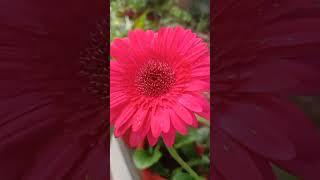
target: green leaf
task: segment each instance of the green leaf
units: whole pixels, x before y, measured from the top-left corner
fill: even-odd
[[[177,171],[179,172],[176,172],[173,176],[171,180],[195,180],[192,176],[187,173],[181,171]]]
[[[205,165],[209,165],[210,164],[210,160],[208,156],[206,155],[201,156],[200,158],[192,159],[187,163],[191,166]]]
[[[273,166],[273,169],[276,174],[278,178],[278,179],[285,180],[299,180],[299,178],[294,176],[283,170],[275,166]]]
[[[189,132],[186,136],[180,136],[182,135],[177,136],[175,145],[173,146],[177,149],[178,149],[184,146],[192,143],[196,141],[197,139],[197,133],[195,129],[191,129],[190,127]]]
[[[184,156],[188,158],[185,160],[193,159],[198,158],[196,157],[200,157],[199,156],[196,151],[195,149],[195,145],[193,144],[187,144],[182,147],[184,148],[179,149]]]
[[[195,142],[201,143],[202,144],[208,141],[210,137],[210,129],[207,127],[201,127],[196,129],[192,128],[189,129],[189,133],[185,136],[179,135],[177,135],[176,142],[174,146],[177,150],[178,149],[186,145],[191,144]]]
[[[136,19],[134,23],[134,28],[138,28],[143,29],[145,28],[145,23],[147,15],[149,11],[150,10],[146,10],[143,14],[139,16],[140,17]]]
[[[153,165],[148,169],[150,169],[154,172],[156,172],[158,174],[163,177],[169,177],[170,175],[170,171],[169,169],[164,167],[162,163],[159,161]]]
[[[196,137],[196,141],[199,143],[205,143],[208,139],[209,141],[210,135],[210,129],[207,127],[201,127],[197,129]]]
[[[153,152],[149,152],[142,149],[138,149],[134,152],[133,156],[133,160],[135,165],[138,169],[144,169],[148,168],[154,164],[159,161],[162,155],[162,153],[157,149],[159,148],[155,148]]]

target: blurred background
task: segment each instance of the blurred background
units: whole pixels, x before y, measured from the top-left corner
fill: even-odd
[[[126,36],[128,31],[132,29],[138,28],[145,29],[151,29],[156,30],[163,26],[169,26],[180,25],[191,29],[204,39],[209,40],[209,12],[210,14],[209,4],[210,0],[111,0],[110,4],[111,22],[111,41],[116,37],[122,37]]]
[[[193,30],[195,32],[206,41],[209,43],[210,37],[209,38],[210,30],[209,24],[210,14],[209,6],[210,0],[111,0],[110,4],[111,22],[111,29],[110,36],[112,42],[115,37],[123,37],[127,36],[128,31],[136,28],[157,30],[163,26],[171,26],[180,25]],[[177,137],[178,146],[181,146],[180,153],[190,156],[197,156],[193,149],[201,147],[208,151],[209,139],[204,137],[209,136],[209,130],[207,127],[203,127],[198,130],[192,129],[190,134],[186,137]],[[296,103],[320,126],[320,97],[294,97],[293,100]],[[160,161],[149,166],[149,168],[158,170],[158,173],[165,177],[171,177],[173,172],[172,167],[165,167],[166,162]],[[294,177],[283,171],[275,167],[274,169],[277,173],[279,180],[298,180],[298,178]],[[130,166],[135,166],[133,161],[127,159],[130,158],[134,159],[135,152],[125,151],[125,154],[117,153],[116,156],[124,156],[127,158],[126,163]],[[195,159],[200,164],[210,167],[208,161],[209,155],[207,151],[202,158]],[[165,156],[166,156],[165,152],[161,152],[163,148],[160,148],[160,152]],[[118,157],[115,157],[115,159],[122,159]],[[120,173],[124,173],[120,169]]]

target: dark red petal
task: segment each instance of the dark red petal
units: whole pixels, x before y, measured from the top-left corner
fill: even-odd
[[[248,64],[245,66],[239,66],[239,69],[233,69],[234,71],[241,72],[241,74],[238,80],[242,83],[234,90],[238,92],[261,93],[278,93],[296,95],[303,95],[307,94],[311,92],[315,92],[315,90],[320,89],[320,85],[318,85],[320,74],[317,67],[294,61],[279,58],[275,58],[271,59],[262,58],[256,63]]]
[[[300,159],[305,162],[320,163],[320,155],[317,154],[320,150],[320,135],[317,128],[312,122],[300,108],[283,98],[273,97],[268,96],[261,101],[261,105],[269,109],[273,113],[276,118],[270,119],[270,123],[275,125],[276,128],[287,135],[287,136],[295,146],[296,152],[296,159]]]
[[[76,1],[72,0],[61,0],[49,2],[34,0],[26,2],[14,0],[10,1],[1,1],[0,50],[0,82],[7,85],[0,89],[0,160],[0,177],[7,180],[24,179],[78,179],[87,177],[94,179],[107,179],[107,149],[104,135],[109,135],[104,128],[103,134],[100,128],[107,125],[102,121],[106,120],[105,104],[93,96],[82,90],[89,84],[79,77],[80,67],[80,53],[87,46],[90,39],[89,32],[94,29],[99,19],[104,16],[104,1],[100,0],[95,1],[87,0]]]
[[[283,169],[286,170],[294,175],[302,178],[305,180],[315,180],[319,178],[320,165],[319,161],[318,163],[306,162],[302,160],[293,160],[289,161],[277,161],[274,163]]]
[[[267,107],[263,106],[259,102],[258,98],[256,99],[249,96],[245,96],[243,101],[239,100],[227,107],[225,111],[219,112],[216,120],[216,124],[224,130],[236,140],[240,143],[248,147],[252,151],[259,154],[269,158],[274,159],[286,160],[293,159],[296,155],[295,148],[293,144],[289,138],[286,133],[284,133],[277,127],[277,123],[271,123],[269,119],[276,119],[277,122],[283,120]]]
[[[242,178],[240,179],[257,180],[264,180],[261,173],[250,155],[250,153],[238,144],[236,143],[229,137],[221,131],[217,129],[213,135],[215,144],[213,146],[213,163],[217,169],[222,175],[227,180],[232,180]]]

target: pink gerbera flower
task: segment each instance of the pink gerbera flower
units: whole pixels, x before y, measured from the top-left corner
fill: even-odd
[[[301,178],[309,180],[319,179],[320,161],[320,140],[318,130],[301,110],[289,100],[288,96],[318,95],[320,88],[319,84],[320,76],[319,66],[320,22],[319,8],[308,1],[301,1],[297,0],[291,1],[284,0],[272,1],[255,0],[233,1],[220,0],[219,2],[215,1],[212,22],[213,38],[213,68],[214,76],[213,81],[214,85],[214,124],[211,131],[213,136],[212,161],[213,179],[220,180],[232,180],[236,179],[255,180],[276,180],[272,165],[275,165]]]
[[[111,64],[110,82],[111,90],[110,94],[111,122],[115,127],[115,137],[123,136],[126,132],[130,132],[130,146],[136,146],[142,142],[146,136],[152,146],[156,144],[160,136],[162,136],[166,145],[173,146],[176,131],[182,134],[186,134],[188,125],[196,127],[198,124],[195,113],[209,120],[210,112],[209,103],[202,93],[209,90],[209,79],[210,73],[209,60],[209,51],[205,42],[192,32],[181,27],[165,27],[156,32],[149,30],[148,31],[136,30],[129,32],[128,38],[115,39],[111,45],[111,55],[114,60]]]

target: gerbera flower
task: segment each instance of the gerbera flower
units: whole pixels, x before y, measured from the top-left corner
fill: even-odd
[[[166,145],[173,146],[176,131],[182,134],[187,134],[187,126],[192,126],[196,127],[198,124],[195,113],[208,119],[210,110],[208,101],[203,95],[204,92],[209,90],[209,51],[205,42],[192,32],[181,27],[162,27],[158,32],[137,30],[129,32],[128,38],[115,39],[111,45],[111,56],[114,60],[111,63],[110,83],[111,89],[110,95],[111,121],[115,128],[115,137],[123,136],[126,132],[130,133],[130,146],[137,146],[147,137],[150,144],[153,145],[157,143],[159,137],[162,136]]]
[[[288,100],[288,96],[313,95],[319,92],[320,68],[317,60],[320,56],[319,50],[316,46],[320,44],[320,20],[319,9],[307,1],[255,1],[251,0],[237,1],[226,1],[222,0],[213,4],[214,8],[212,20],[213,44],[213,82],[214,86],[213,93],[214,124],[212,128],[213,141],[212,156],[213,179],[220,180],[246,179],[251,180],[271,180],[276,178],[272,170],[272,164],[277,166],[299,177],[312,180],[319,179],[320,161],[319,151],[320,147],[320,140],[318,131],[302,111],[295,105]]]
[[[0,35],[0,71],[1,75],[0,104],[0,177],[4,180],[14,180],[21,179],[25,180],[90,179],[107,179],[108,150],[106,138],[107,132],[106,92],[107,72],[107,40],[106,27],[97,27],[96,23],[105,18],[106,11],[104,1],[80,0],[47,1],[43,2],[33,0],[25,2],[12,0],[12,1],[0,1],[1,12]]]

